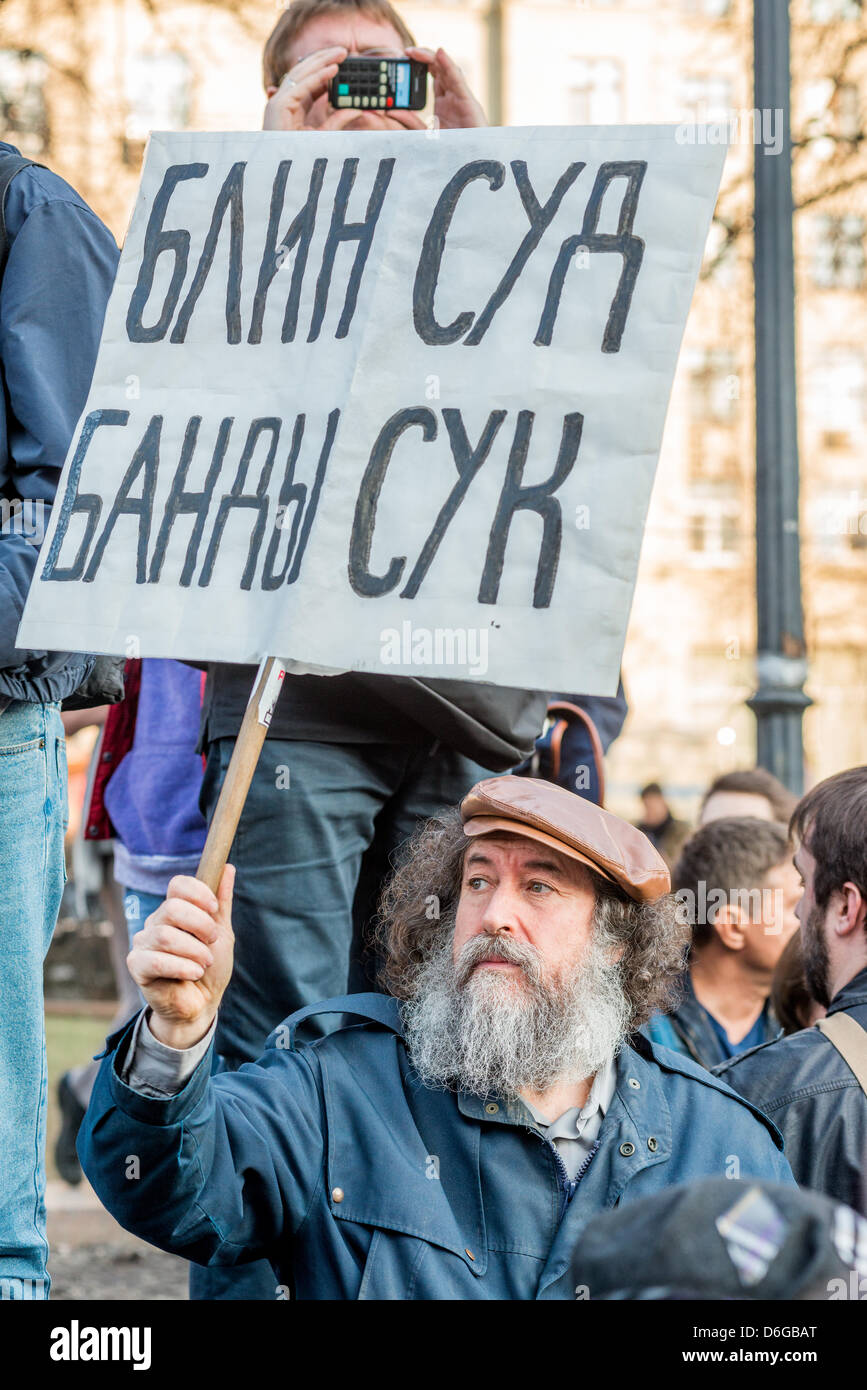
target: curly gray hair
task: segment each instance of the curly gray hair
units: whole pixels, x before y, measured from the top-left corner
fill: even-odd
[[[382,959],[382,981],[389,992],[399,999],[412,999],[419,971],[442,941],[444,932],[452,929],[461,888],[464,856],[472,841],[465,836],[458,810],[444,810],[419,827],[402,849],[394,873],[383,889],[373,935],[374,943]],[[596,895],[594,918],[597,927],[624,948],[619,963],[622,986],[630,1007],[630,1030],[636,1029],[659,1010],[666,1011],[674,999],[677,981],[684,968],[690,933],[672,893],[650,902],[638,902],[627,895],[619,886],[588,869]]]

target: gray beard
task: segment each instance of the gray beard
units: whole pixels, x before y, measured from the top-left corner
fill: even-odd
[[[478,935],[466,943],[456,963],[452,958],[452,932],[419,969],[413,996],[402,1004],[408,1054],[422,1081],[429,1086],[447,1086],[482,1096],[492,1093],[511,1100],[524,1091],[543,1092],[556,1083],[573,1084],[591,1076],[616,1055],[629,1029],[630,1008],[621,983],[619,966],[610,962],[611,943],[596,930],[578,963],[560,978],[547,979],[537,949],[509,938]],[[521,966],[521,973],[473,969],[480,959],[504,959]]]

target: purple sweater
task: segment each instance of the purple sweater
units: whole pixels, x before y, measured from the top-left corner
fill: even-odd
[[[202,758],[196,753],[204,674],[173,660],[143,659],[134,743],[111,777],[106,787],[105,804],[118,835],[115,844],[115,879],[127,889],[164,895],[170,878],[176,874],[195,874],[206,835],[206,824],[197,804],[203,773]]]

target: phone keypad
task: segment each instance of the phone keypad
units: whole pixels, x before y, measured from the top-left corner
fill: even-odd
[[[394,105],[394,99],[389,93],[388,71],[389,65],[388,60],[380,60],[378,69],[366,63],[357,65],[349,60],[342,65],[343,71],[338,74],[336,103],[336,107],[377,108],[386,108]],[[350,95],[350,82],[345,79],[350,78],[354,92]]]

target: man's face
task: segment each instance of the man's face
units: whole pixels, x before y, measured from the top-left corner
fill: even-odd
[[[749,930],[748,947],[750,959],[757,965],[769,971],[774,968],[786,944],[798,929],[796,910],[801,894],[801,881],[799,872],[792,862],[787,860],[771,869],[765,876],[761,899],[761,917]]]
[[[354,15],[335,12],[324,14],[312,19],[300,30],[290,50],[287,71],[303,59],[318,51],[337,46],[347,48],[349,56],[402,56],[404,51],[401,37],[392,25],[371,15],[358,11]],[[363,111],[345,128],[357,130],[367,129],[378,130],[406,129],[403,125],[378,112]],[[327,92],[313,103],[308,120],[310,126],[317,127],[322,124],[330,109]],[[270,97],[277,88],[269,87],[266,94]]]
[[[805,977],[810,995],[818,1002],[826,1006],[830,1003],[830,959],[825,928],[826,913],[817,906],[814,891],[816,860],[802,842],[794,857],[794,865],[803,882],[802,893],[795,910],[800,923]]]
[[[730,817],[748,817],[774,821],[775,815],[770,802],[765,796],[750,792],[720,791],[712,794],[702,809],[699,824],[703,826],[715,820]]]
[[[595,895],[588,870],[580,863],[540,843],[518,836],[491,834],[474,838],[465,856],[453,941],[453,958],[457,966],[463,949],[477,937],[489,942],[491,956],[496,956],[499,939],[536,950],[546,979],[559,978],[579,960],[592,933]],[[500,959],[479,960],[470,975],[496,971],[520,981],[523,971],[520,965]],[[484,950],[479,944],[472,950]]]
[[[407,1047],[418,1073],[429,1085],[456,1084],[477,1095],[494,1092],[511,1098],[527,1090],[542,1093],[557,1081],[573,1083],[590,1077],[615,1054],[629,1028],[630,1005],[619,970],[622,948],[614,936],[594,923],[595,896],[590,875],[577,861],[522,836],[494,834],[473,838],[466,852],[459,901],[444,920],[442,939],[417,973],[412,999],[403,1002]]]
[[[663,796],[655,792],[649,793],[642,797],[644,823],[654,827],[665,822],[669,813],[667,804]]]

